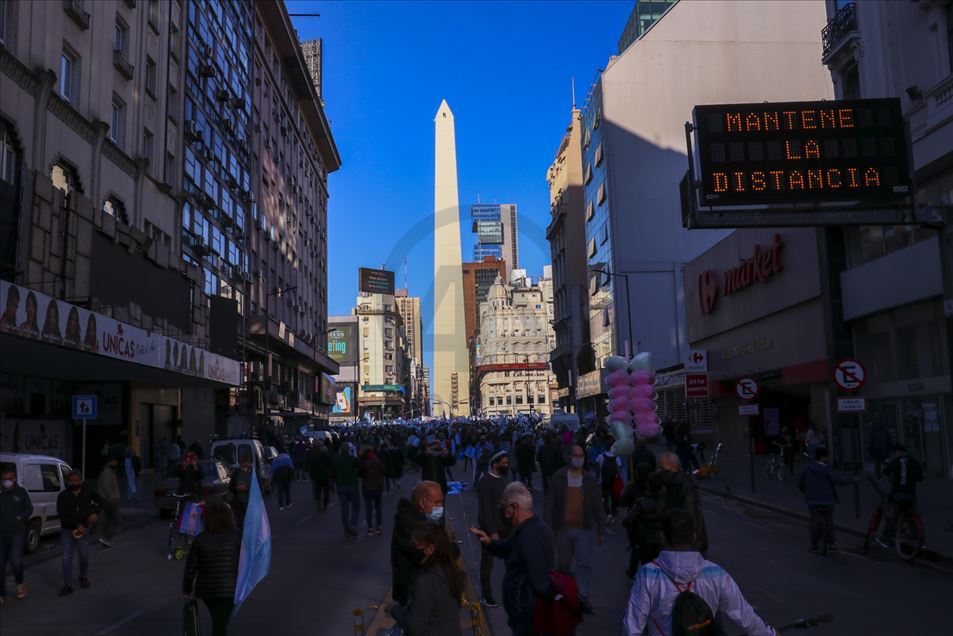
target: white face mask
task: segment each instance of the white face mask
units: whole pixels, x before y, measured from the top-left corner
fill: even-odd
[[[13,488],[14,484],[15,484],[14,480],[3,480],[2,484],[4,488],[8,490]]]
[[[570,458],[571,464],[574,468],[582,468],[585,462],[585,458],[572,457]]]

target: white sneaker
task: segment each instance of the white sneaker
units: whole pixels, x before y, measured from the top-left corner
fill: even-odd
[[[284,507],[283,506],[279,506],[278,509],[279,511],[283,511],[284,509]]]

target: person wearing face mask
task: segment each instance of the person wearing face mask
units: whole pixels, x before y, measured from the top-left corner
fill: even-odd
[[[391,546],[391,553],[393,600],[402,606],[407,604],[413,577],[424,556],[420,551],[413,548],[411,539],[414,527],[421,521],[429,521],[439,525],[443,524],[444,496],[439,484],[432,481],[421,481],[412,490],[410,499],[400,498],[395,515]]]
[[[601,546],[605,540],[606,517],[601,499],[599,486],[590,472],[585,470],[585,450],[579,445],[572,445],[570,452],[570,465],[557,471],[551,478],[544,508],[544,519],[554,532],[557,556],[557,568],[568,573],[574,559],[576,564],[575,573],[579,590],[579,606],[584,613],[595,613],[589,602],[592,554],[596,541]]]
[[[97,490],[100,500],[103,523],[99,543],[107,548],[113,547],[112,538],[120,524],[120,518],[119,513],[121,494],[117,473],[118,465],[118,457],[110,456],[97,481]]]
[[[25,544],[26,526],[33,512],[33,506],[28,492],[16,482],[15,468],[11,465],[2,469],[2,488],[0,488],[0,605],[4,604],[6,592],[6,565],[9,561],[13,571],[17,598],[22,599],[26,597],[27,592],[24,580],[23,559]]]
[[[510,465],[509,455],[504,451],[499,451],[490,458],[488,471],[481,477],[477,486],[479,526],[494,540],[498,540],[507,535],[507,529],[500,516],[499,505],[504,491],[509,481],[508,477]],[[482,594],[480,599],[482,604],[490,608],[499,607],[492,594],[492,574],[493,556],[487,546],[481,544],[480,578]]]
[[[430,521],[420,521],[414,527],[411,539],[411,545],[423,555],[418,572],[414,579],[409,606],[392,605],[386,610],[409,636],[461,636],[460,609],[466,583],[466,575],[458,566],[446,531]]]
[[[514,636],[530,636],[534,635],[533,624],[534,608],[537,603],[551,603],[554,599],[553,587],[549,574],[555,565],[553,532],[543,520],[534,514],[532,495],[523,483],[515,482],[506,486],[500,505],[500,512],[504,522],[514,530],[506,539],[494,540],[483,530],[471,525],[470,532],[489,548],[493,555],[506,560],[506,567],[503,582],[503,604]]]
[[[175,464],[168,474],[179,477],[179,483],[178,492],[181,494],[189,494],[192,500],[197,501],[201,500],[202,494],[202,481],[204,478],[204,472],[198,463],[194,452],[187,451],[181,463]]]
[[[61,521],[62,568],[64,584],[58,595],[63,596],[73,593],[72,582],[73,553],[78,551],[80,567],[79,583],[82,588],[91,587],[87,576],[89,555],[88,546],[89,529],[97,521],[98,497],[83,483],[81,473],[75,469],[68,476],[66,489],[59,493],[57,500],[57,513]]]

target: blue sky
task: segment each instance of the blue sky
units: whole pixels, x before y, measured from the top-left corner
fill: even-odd
[[[549,218],[549,197],[545,174],[568,123],[571,104],[570,78],[575,78],[577,104],[581,104],[596,73],[616,51],[616,42],[635,3],[631,0],[614,2],[327,2],[287,0],[290,13],[321,13],[319,18],[293,18],[301,39],[324,38],[323,96],[344,166],[329,178],[329,314],[349,314],[357,294],[357,268],[386,266],[397,271],[397,286],[403,286],[403,257],[407,257],[410,294],[427,297],[432,281],[433,119],[442,98],[447,100],[455,115],[463,258],[470,260],[473,240],[467,229],[470,202],[517,203],[519,211],[521,264],[535,277],[550,260],[544,230]],[[431,347],[430,324],[432,307],[424,305],[425,350]]]

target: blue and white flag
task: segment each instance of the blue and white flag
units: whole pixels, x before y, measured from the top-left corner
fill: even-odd
[[[233,616],[237,613],[242,603],[250,594],[252,590],[269,572],[271,557],[271,534],[269,521],[257,477],[253,476],[251,483],[248,505],[244,522],[243,533],[235,592]]]

